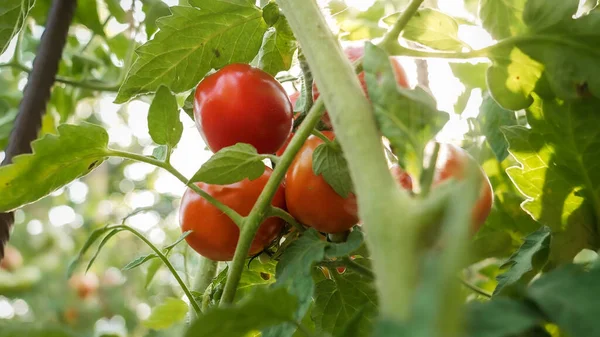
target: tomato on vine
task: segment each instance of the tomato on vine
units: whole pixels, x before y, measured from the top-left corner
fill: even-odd
[[[23,264],[23,258],[19,250],[11,245],[6,245],[4,252],[5,253],[4,258],[0,262],[0,269],[4,269],[8,271],[14,271],[20,268]]]
[[[324,143],[322,139],[311,135],[299,151],[289,168],[285,180],[285,194],[287,207],[290,214],[302,223],[319,231],[327,233],[338,233],[346,231],[358,222],[357,205],[356,197],[352,194],[345,199],[336,192],[321,175],[316,175],[313,171],[313,153],[318,146]],[[325,130],[324,135],[331,140],[335,138],[334,133]]]
[[[181,201],[179,214],[182,231],[194,231],[184,239],[192,248],[201,255],[214,261],[228,261],[233,258],[240,233],[238,226],[225,214],[188,187]],[[213,185],[200,182],[194,184],[198,187],[243,216],[247,216],[250,212],[272,173],[272,169],[265,167],[265,171],[262,176],[254,180],[245,179],[239,182],[227,185]],[[284,221],[278,218],[272,217],[263,221],[252,243],[250,250],[250,255],[254,255],[260,252],[276,238],[284,225]],[[281,185],[276,192],[272,202],[273,207],[285,208],[285,196],[284,189]]]
[[[451,178],[459,180],[464,179],[469,163],[475,164],[480,168],[478,173],[481,181],[480,194],[472,210],[472,219],[471,228],[473,233],[477,232],[485,222],[491,210],[493,203],[493,190],[489,179],[483,170],[469,153],[463,149],[454,145],[445,143],[440,146],[434,177],[432,184],[432,189],[443,182]]]
[[[225,147],[231,146],[237,143],[246,143],[255,147],[260,154],[274,153],[281,147],[288,137],[292,128],[293,107],[284,89],[278,81],[266,72],[246,64],[231,64],[202,79],[195,92],[194,109],[195,122],[203,138],[211,151],[216,152]]]
[[[413,186],[412,177],[406,172],[397,164],[393,164],[390,168],[392,175],[397,182],[405,189],[409,191],[413,191]]]
[[[408,88],[409,85],[406,73],[403,67],[396,57],[389,57],[395,74],[398,85],[404,88]],[[364,55],[364,47],[362,46],[350,46],[344,49],[344,53],[350,62],[355,62]],[[361,71],[357,76],[364,93],[368,96],[367,86],[364,71]],[[312,92],[313,94],[313,100],[318,100],[320,93],[315,82],[313,84]],[[332,126],[329,114],[325,111],[322,120],[328,127]]]

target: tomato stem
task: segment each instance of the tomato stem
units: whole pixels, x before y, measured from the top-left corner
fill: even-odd
[[[240,228],[244,218],[237,212],[213,197],[209,194],[201,189],[193,183],[192,183],[169,163],[158,160],[154,158],[133,153],[111,149],[109,149],[107,155],[110,156],[124,158],[146,163],[166,170],[187,186],[229,217]]]
[[[315,80],[319,85],[320,97],[324,99],[335,130],[336,136],[344,152],[355,188],[360,216],[366,233],[366,239],[373,262],[379,296],[381,300],[380,312],[384,319],[406,319],[410,313],[415,286],[417,282],[418,258],[416,248],[420,223],[420,209],[408,192],[399,188],[391,175],[382,146],[380,133],[377,128],[371,105],[364,93],[353,68],[343,51],[335,35],[330,30],[316,1],[277,0],[304,52]]]
[[[435,142],[434,150],[430,159],[427,167],[423,171],[420,184],[421,190],[421,195],[424,196],[428,195],[432,184],[435,172],[436,165],[440,149],[440,143]]]
[[[300,232],[304,232],[306,230],[303,225],[296,221],[296,219],[290,214],[284,210],[280,208],[276,207],[271,207],[268,212],[269,215],[277,217],[282,219],[287,222],[294,227]]]
[[[487,298],[492,298],[492,294],[472,284],[461,278],[460,280],[463,285],[467,288],[478,294]]]
[[[391,43],[397,43],[400,34],[405,27],[418,10],[424,0],[412,0],[405,10],[402,13],[398,20],[394,24],[390,30],[385,34],[379,45],[385,48],[385,47]]]
[[[261,223],[268,214],[268,208],[288,169],[296,155],[319,121],[324,111],[324,105],[323,101],[320,97],[315,103],[291,140],[283,155],[280,158],[268,181],[251,211],[245,219],[241,229],[240,235],[232,263],[230,267],[220,304],[222,305],[232,303],[240,280],[244,265],[245,260],[248,255],[251,243]]]
[[[319,138],[325,142],[327,144],[333,143],[333,141],[332,141],[323,134],[322,132],[315,129],[310,133],[315,136]]]
[[[129,231],[140,239],[150,247],[158,257],[165,265],[169,270],[178,283],[181,288],[188,299],[191,306],[197,315],[201,315],[201,309],[191,292],[185,283],[181,278],[165,254],[144,236],[144,235],[133,228],[126,225],[117,225],[110,228],[115,229],[121,229]]]

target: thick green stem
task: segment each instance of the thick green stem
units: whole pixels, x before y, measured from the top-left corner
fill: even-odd
[[[201,309],[187,286],[183,281],[175,269],[166,256],[163,252],[159,249],[142,234],[136,230],[128,226],[124,225],[119,225],[114,227],[115,229],[120,228],[128,231],[132,233],[139,238],[148,245],[167,267],[182,289],[189,301],[191,306],[194,310],[197,315],[201,315]]]
[[[344,151],[355,188],[358,201],[360,217],[363,221],[368,245],[372,256],[381,303],[380,311],[382,316],[393,319],[403,319],[408,317],[410,311],[414,286],[416,282],[417,260],[415,245],[417,240],[417,208],[413,206],[414,201],[407,192],[398,188],[389,171],[383,149],[370,104],[364,94],[352,67],[347,59],[334,35],[329,31],[328,26],[315,1],[277,0],[302,48],[333,122],[334,129]]]
[[[240,236],[233,260],[229,270],[223,294],[221,300],[221,305],[232,303],[240,280],[244,265],[245,260],[248,255],[251,243],[261,223],[268,213],[268,208],[272,200],[296,154],[300,149],[322,116],[324,109],[323,101],[320,97],[313,106],[305,119],[293,137],[277,165],[250,213],[245,219],[241,229]]]
[[[293,216],[284,210],[280,208],[275,207],[271,207],[269,211],[268,212],[269,215],[277,217],[287,222],[294,227],[300,232],[304,232],[306,229],[298,222],[296,220]]]
[[[216,275],[218,264],[218,262],[209,259],[201,256],[200,255],[199,260],[198,270],[194,281],[193,290],[199,293],[204,293],[209,286],[212,282]],[[190,313],[193,320],[197,316]]]
[[[240,227],[244,218],[234,210],[220,202],[220,201],[214,198],[209,194],[201,189],[193,183],[190,183],[188,179],[167,162],[161,161],[154,158],[128,152],[110,149],[107,154],[109,156],[120,157],[150,164],[164,169],[173,175],[188,187],[208,201],[218,209],[228,216]]]
[[[387,32],[381,41],[380,45],[385,46],[393,42],[393,43],[397,42],[400,34],[407,24],[417,11],[424,0],[412,0],[411,2],[395,23],[391,29]]]

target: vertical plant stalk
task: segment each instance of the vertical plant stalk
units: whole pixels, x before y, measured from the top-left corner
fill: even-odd
[[[233,260],[228,273],[226,282],[220,304],[224,305],[232,303],[240,280],[244,265],[245,260],[248,255],[251,243],[264,218],[270,213],[270,204],[275,193],[279,187],[285,175],[295,156],[320,120],[324,110],[323,100],[319,98],[312,107],[307,116],[300,126],[290,142],[278,164],[273,171],[270,178],[248,216],[245,218],[240,231],[240,235]]]
[[[2,165],[10,164],[15,156],[31,152],[31,142],[36,139],[41,125],[42,117],[45,111],[46,105],[50,97],[50,91],[55,79],[70,25],[74,14],[77,2],[76,0],[53,0],[46,25],[37,54],[33,62],[33,67],[28,80],[10,138]],[[4,245],[9,239],[10,229],[14,223],[14,215],[10,213],[0,213],[0,260],[4,255]]]
[[[345,154],[358,199],[359,211],[366,233],[367,243],[373,259],[373,263],[381,304],[380,312],[384,318],[403,319],[408,317],[412,300],[412,294],[416,280],[417,260],[415,247],[419,222],[414,203],[407,192],[398,188],[389,171],[380,138],[369,102],[363,93],[352,66],[345,56],[337,40],[330,30],[315,0],[277,0],[302,48],[326,105],[336,131],[336,137],[340,142]],[[402,15],[402,21],[386,38],[392,41],[397,40],[398,35],[423,0],[415,0],[409,7],[411,14]]]
[[[204,293],[212,282],[215,277],[217,272],[218,262],[209,259],[201,256],[199,256],[199,260],[198,271],[194,281],[193,290],[199,293]],[[197,316],[194,311],[190,311],[190,315],[193,321]]]

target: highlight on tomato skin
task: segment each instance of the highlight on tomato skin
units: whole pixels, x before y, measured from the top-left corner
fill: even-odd
[[[273,154],[283,145],[292,129],[293,117],[293,107],[287,94],[281,84],[270,74],[246,64],[230,64],[203,79],[196,88],[193,108],[196,126],[211,151],[216,152],[225,147],[231,146],[237,143],[246,143],[255,147],[260,154]]]
[[[358,207],[355,194],[351,194],[346,198],[340,197],[321,175],[315,175],[313,171],[313,151],[324,142],[318,137],[311,135],[302,146],[288,170],[285,179],[285,194],[288,211],[300,222],[321,232],[328,233],[338,233],[346,231],[353,227],[358,221]],[[322,133],[331,140],[335,138],[334,133],[329,130]]]
[[[179,215],[182,232],[192,230],[191,234],[186,237],[186,241],[198,254],[215,261],[229,261],[233,258],[239,237],[239,228],[230,218],[205,199],[192,190],[187,188],[181,201]],[[265,166],[265,171],[262,176],[254,180],[245,179],[239,182],[227,185],[213,185],[200,182],[194,184],[198,187],[243,216],[247,216],[250,212],[272,173],[272,169]],[[270,217],[263,221],[251,245],[249,254],[254,255],[259,253],[277,237],[284,225],[284,221],[278,218]],[[280,185],[272,201],[272,205],[284,209],[286,208],[284,187]]]

